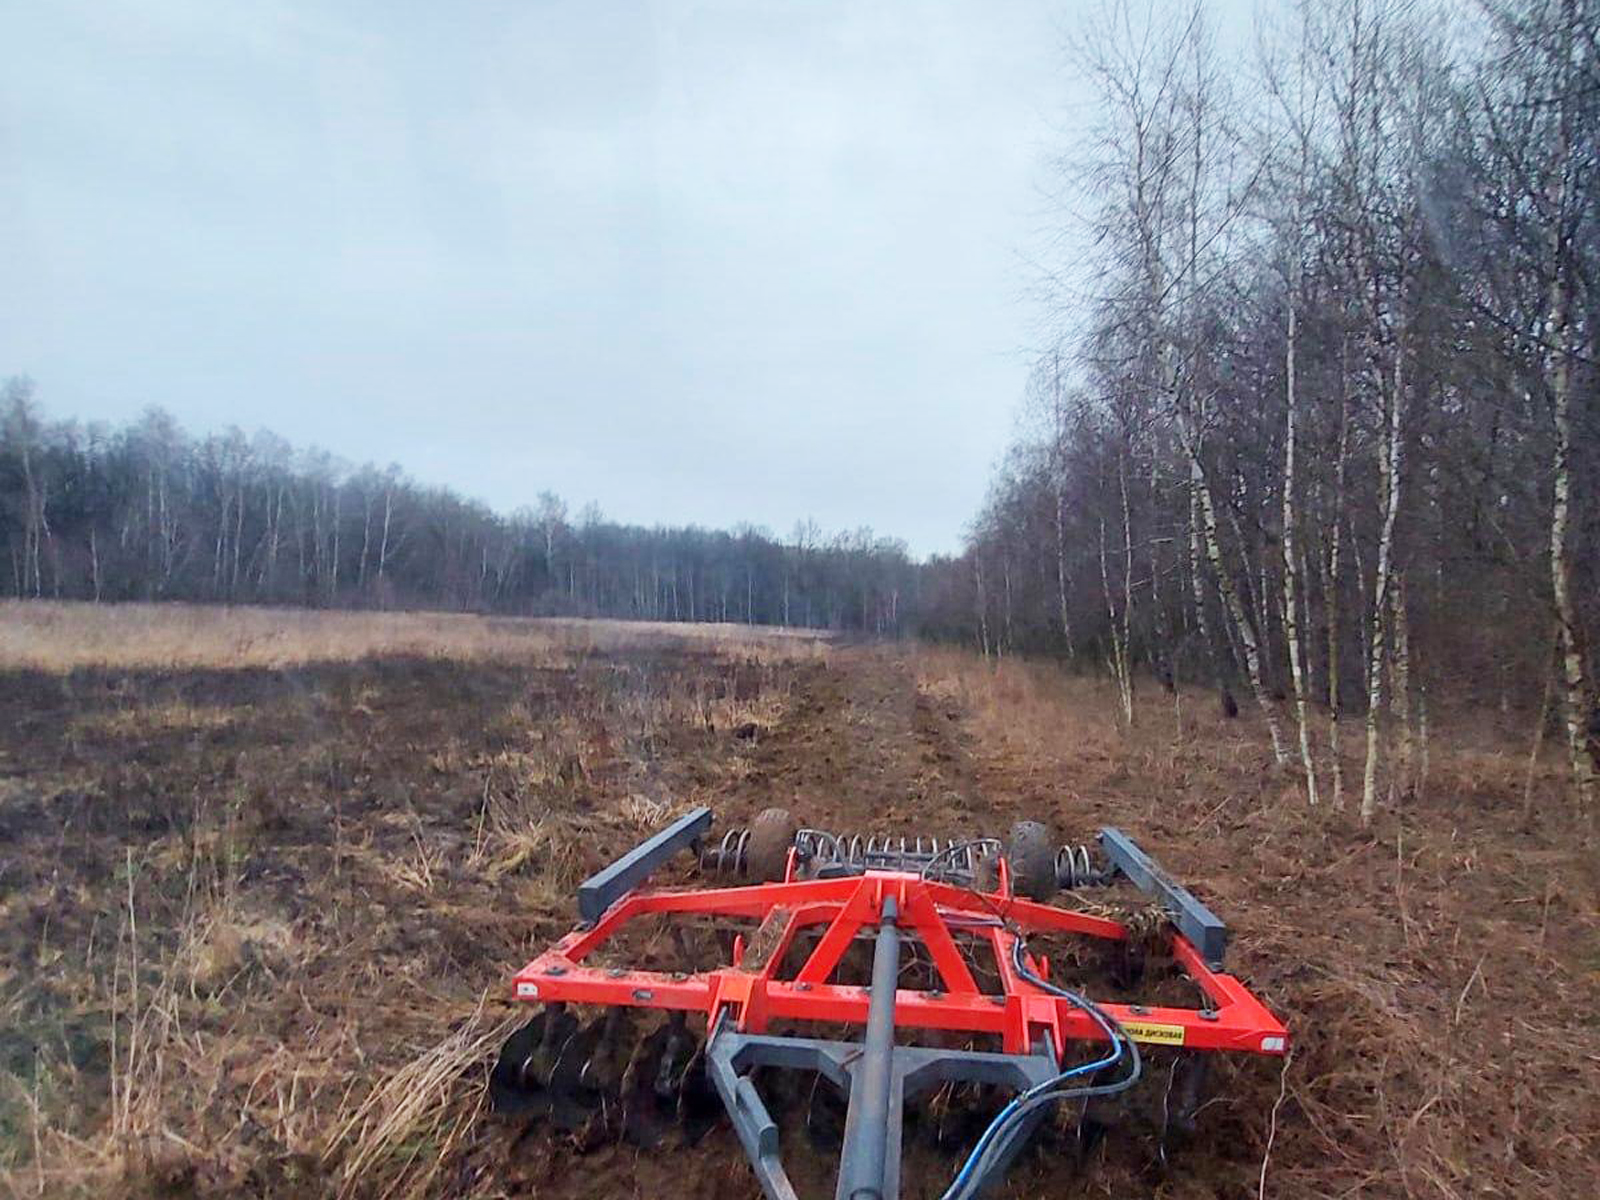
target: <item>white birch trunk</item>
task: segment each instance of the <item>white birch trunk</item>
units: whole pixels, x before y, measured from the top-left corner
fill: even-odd
[[[1256,631],[1223,560],[1218,532],[1214,501],[1193,441],[1193,432],[1186,429],[1183,441],[1190,465],[1191,481],[1199,497],[1205,546],[1227,611],[1240,640],[1252,689],[1267,724],[1275,761],[1281,767],[1290,760],[1284,743],[1281,725],[1265,685],[1260,647]]]
[[[1348,441],[1348,422],[1347,399],[1340,391],[1340,421],[1335,478],[1334,514],[1329,524],[1328,564],[1324,594],[1324,606],[1327,629],[1327,676],[1329,715],[1329,749],[1333,808],[1344,808],[1342,753],[1340,741],[1340,721],[1342,714],[1339,588],[1341,567],[1341,541],[1346,501],[1346,472]]]
[[[1286,391],[1287,405],[1284,472],[1282,499],[1283,605],[1285,639],[1288,645],[1302,766],[1305,773],[1308,802],[1314,807],[1319,801],[1315,766],[1312,750],[1307,705],[1307,687],[1300,630],[1299,603],[1302,563],[1296,551],[1296,514],[1294,502],[1295,491],[1298,405],[1296,349],[1298,329],[1298,284],[1291,281],[1288,317],[1286,361]]]
[[[1416,762],[1411,655],[1405,571],[1395,569],[1390,590],[1392,605],[1392,634],[1390,711],[1396,722],[1397,765],[1391,780],[1390,795],[1412,796],[1415,792]]]
[[[1363,825],[1369,823],[1375,811],[1381,714],[1384,703],[1384,667],[1387,647],[1394,534],[1400,500],[1404,381],[1404,347],[1401,335],[1396,340],[1393,392],[1389,396],[1385,439],[1380,462],[1383,512],[1374,585],[1371,624],[1370,655],[1368,663],[1368,708],[1366,718],[1366,753],[1360,814]]]
[[[1118,689],[1119,705],[1126,723],[1131,726],[1133,722],[1132,687],[1127,670],[1127,658],[1109,573],[1105,525],[1103,518],[1100,523],[1100,560],[1103,589],[1106,603],[1111,641],[1111,666],[1113,677]]]
[[[1563,709],[1573,780],[1579,804],[1591,812],[1596,799],[1596,762],[1586,734],[1593,703],[1579,632],[1579,619],[1572,593],[1572,567],[1568,543],[1568,531],[1571,518],[1572,356],[1567,350],[1567,298],[1558,274],[1551,324],[1559,340],[1551,380],[1555,427],[1554,480],[1550,538],[1552,585],[1559,630]]]

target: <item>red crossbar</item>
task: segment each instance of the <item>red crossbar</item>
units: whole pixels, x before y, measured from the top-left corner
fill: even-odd
[[[1015,934],[1071,934],[1124,941],[1128,930],[1117,921],[1069,911],[1011,896],[1003,862],[999,890],[981,896],[968,889],[923,879],[914,873],[878,871],[841,879],[795,880],[792,859],[788,880],[778,883],[716,889],[636,891],[616,902],[592,927],[569,934],[514,976],[517,999],[698,1011],[710,1018],[726,1008],[742,1032],[763,1033],[774,1019],[864,1024],[870,989],[827,982],[863,926],[875,927],[886,895],[896,898],[901,934],[914,936],[927,949],[942,982],[941,990],[897,990],[894,1020],[898,1026],[999,1034],[1007,1053],[1026,1053],[1045,1035],[1059,1055],[1068,1041],[1104,1039],[1098,1024],[1075,1004],[1031,984],[1014,969]],[[1288,1049],[1288,1031],[1245,986],[1231,975],[1209,970],[1188,938],[1171,931],[1173,956],[1210,1002],[1204,1009],[1099,1003],[1137,1041],[1200,1050],[1226,1050],[1281,1055]],[[653,914],[743,917],[763,922],[757,942],[774,948],[760,962],[744,967],[742,939],[736,943],[735,962],[714,970],[669,973],[588,966],[585,961],[632,919]],[[979,989],[952,934],[964,930],[988,940],[998,966],[1004,991],[988,995]],[[797,931],[826,925],[812,953],[791,980],[776,974]],[[1032,973],[1046,978],[1042,963],[1030,956],[1023,959]]]

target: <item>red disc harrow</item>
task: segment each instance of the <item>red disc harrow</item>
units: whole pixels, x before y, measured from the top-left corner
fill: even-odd
[[[709,809],[686,815],[583,884],[578,895],[583,924],[525,966],[513,979],[516,998],[545,1005],[667,1010],[677,1031],[686,1013],[703,1016],[708,1037],[691,1065],[706,1072],[725,1106],[767,1197],[784,1200],[795,1195],[778,1155],[778,1129],[751,1080],[756,1066],[812,1070],[831,1080],[848,1099],[837,1197],[898,1196],[901,1106],[908,1097],[948,1081],[976,1081],[1014,1090],[1020,1116],[997,1122],[946,1196],[974,1195],[1003,1172],[1044,1114],[1038,1099],[1088,1087],[1124,1062],[1138,1075],[1138,1044],[1281,1056],[1288,1048],[1288,1031],[1240,981],[1220,968],[1227,935],[1222,923],[1116,829],[1103,830],[1098,839],[1105,866],[1093,869],[1088,851],[1061,851],[1041,869],[1034,844],[1013,850],[997,842],[845,841],[809,830],[783,831],[790,844],[762,870],[747,855],[749,835],[724,838],[720,851],[708,849]],[[1197,1007],[1097,1002],[1052,984],[1049,960],[1029,949],[1029,940],[1091,939],[1103,944],[1126,943],[1131,934],[1123,923],[1018,895],[1019,868],[1035,896],[1066,885],[1134,884],[1167,913],[1171,957],[1204,998]],[[753,934],[735,937],[727,962],[713,969],[670,972],[600,965],[598,953],[640,918],[738,918]],[[772,881],[693,889],[644,889],[638,885],[670,857],[686,847],[729,874],[780,874]],[[531,1034],[495,1068],[500,1091],[543,1084],[559,1054],[534,1052]],[[994,1036],[999,1053],[895,1043],[896,1030]],[[775,1024],[864,1028],[862,1042],[770,1035]],[[864,943],[874,946],[872,986],[838,981],[848,952]],[[900,987],[903,944],[931,966],[917,988]],[[1120,1055],[1073,1068],[1073,1046],[1082,1042]],[[652,1064],[660,1083],[679,1068]],[[981,955],[983,986],[973,972]]]

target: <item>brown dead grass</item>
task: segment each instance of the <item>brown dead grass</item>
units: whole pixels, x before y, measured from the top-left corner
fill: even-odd
[[[733,730],[777,721],[792,674],[825,661],[825,639],[744,628],[142,606],[43,605],[0,607],[0,1103],[0,1196],[424,1195],[447,1189],[438,1174],[480,1139],[486,1062],[518,1012],[504,999],[504,979],[567,919],[575,882],[725,779],[743,777],[752,741]]]
[[[1479,714],[1435,737],[1428,782],[1363,831],[1348,814],[1307,810],[1298,777],[1274,767],[1256,719],[1225,720],[1208,694],[1141,689],[1134,728],[1121,728],[1110,683],[1040,665],[916,647],[840,647],[740,630],[652,629],[448,617],[40,605],[0,613],[0,904],[0,1196],[753,1196],[753,1186],[730,1134],[658,1161],[618,1149],[581,1158],[559,1141],[510,1143],[482,1116],[486,1067],[516,1012],[502,999],[506,976],[571,923],[574,882],[677,812],[707,802],[731,825],[773,802],[841,830],[1000,834],[1015,817],[1044,817],[1074,841],[1121,824],[1216,908],[1236,931],[1231,963],[1292,1028],[1294,1059],[1225,1061],[1202,1141],[1159,1180],[1113,1149],[1075,1172],[1064,1162],[1020,1169],[1014,1194],[1157,1194],[1168,1200],[1226,1197],[1590,1197],[1600,1146],[1600,907],[1592,830],[1572,809],[1554,748],[1536,765],[1532,811],[1522,812],[1527,736]],[[949,1155],[929,1159],[908,1192],[934,1195]]]
[[[483,1114],[486,1093],[481,1065],[497,1053],[501,1044],[522,1022],[522,1013],[489,1013],[481,1003],[474,1013],[434,1046],[402,1065],[368,1093],[327,1140],[322,1156],[325,1163],[337,1163],[338,1197],[374,1194],[411,1198],[429,1195],[440,1175]]]
[[[1223,915],[1235,932],[1232,964],[1286,1021],[1296,1050],[1281,1072],[1240,1069],[1212,1121],[1236,1126],[1260,1167],[1173,1183],[1161,1194],[1430,1197],[1505,1196],[1588,1197],[1600,1189],[1600,882],[1591,815],[1576,811],[1557,749],[1535,763],[1531,808],[1524,809],[1530,733],[1478,711],[1435,734],[1426,777],[1414,791],[1389,792],[1372,828],[1358,825],[1357,722],[1347,732],[1345,811],[1309,808],[1299,770],[1274,767],[1258,714],[1228,720],[1205,691],[1165,692],[1148,680],[1139,693],[1133,729],[1123,727],[1111,682],[1012,659],[996,663],[937,649],[914,657],[920,687],[965,708],[990,792],[1017,797],[1023,813],[1053,821],[1063,833],[1086,838],[1101,822],[1122,825]],[[1328,788],[1325,729],[1317,728],[1323,789]]]
[[[499,617],[444,613],[354,612],[167,604],[98,605],[74,602],[0,601],[0,668],[64,672],[82,668],[158,669],[281,667],[399,655],[558,664],[590,652],[621,654],[633,649],[676,643],[759,660],[823,654],[829,636],[823,632],[728,624]]]

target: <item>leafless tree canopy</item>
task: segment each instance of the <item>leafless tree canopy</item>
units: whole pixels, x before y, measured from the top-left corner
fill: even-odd
[[[1600,583],[1600,430],[1595,337],[1600,261],[1600,7],[1591,0],[1508,0],[1448,14],[1401,0],[1309,0],[1282,12],[1254,62],[1220,61],[1204,10],[1115,2],[1081,39],[1077,68],[1099,88],[1100,112],[1091,136],[1063,152],[1063,170],[1087,209],[1064,214],[1094,232],[1089,285],[1053,297],[1061,339],[1038,358],[1032,429],[1013,446],[961,561],[938,564],[925,584],[924,625],[997,651],[1047,652],[1105,662],[1124,690],[1138,678],[1208,680],[1264,710],[1281,762],[1298,757],[1312,802],[1344,803],[1339,716],[1364,719],[1363,814],[1388,793],[1416,786],[1431,704],[1471,700],[1532,709],[1553,689],[1578,792],[1594,802],[1594,630]]]

